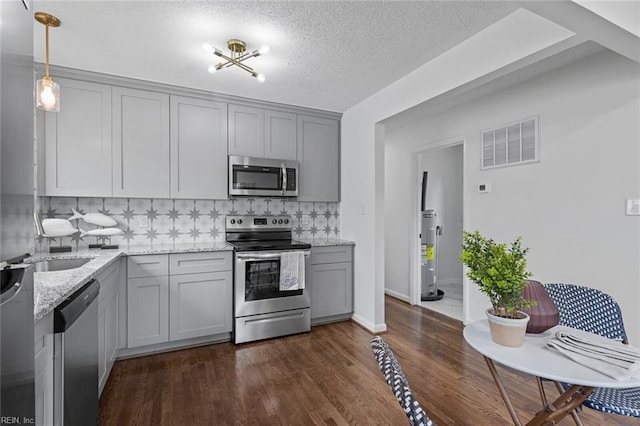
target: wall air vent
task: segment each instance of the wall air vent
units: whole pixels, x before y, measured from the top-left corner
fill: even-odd
[[[497,167],[533,162],[538,161],[539,157],[538,140],[538,117],[533,117],[517,122],[491,129],[482,131],[481,135],[482,149],[482,162],[481,169],[487,169]]]

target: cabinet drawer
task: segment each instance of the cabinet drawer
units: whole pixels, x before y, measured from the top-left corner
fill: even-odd
[[[167,276],[169,268],[168,267],[169,255],[162,254],[160,255],[152,255],[132,256],[128,257],[128,278],[136,278],[158,276]]]
[[[169,257],[169,271],[170,275],[200,273],[224,271],[232,270],[232,252],[228,251],[218,251],[216,252],[190,253],[172,254]]]
[[[319,264],[343,262],[352,262],[352,246],[348,245],[341,245],[339,246],[312,247],[311,252],[311,264]]]

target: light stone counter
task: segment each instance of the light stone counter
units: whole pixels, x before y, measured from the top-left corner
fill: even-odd
[[[336,238],[331,238],[320,237],[316,238],[303,238],[299,240],[307,243],[311,243],[312,247],[331,246],[350,245],[355,245],[354,241],[344,240]]]
[[[99,249],[81,250],[68,253],[37,253],[25,262],[32,263],[40,260],[90,258],[89,262],[80,267],[61,271],[39,272],[34,272],[34,321],[36,322],[52,311],[61,303],[102,271],[122,256],[133,255],[206,252],[215,251],[229,251],[234,248],[225,242],[220,243],[179,244],[159,245],[142,245],[122,246],[118,249],[104,250]]]

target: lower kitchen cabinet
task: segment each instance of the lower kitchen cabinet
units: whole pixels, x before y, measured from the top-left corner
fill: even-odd
[[[34,353],[35,359],[35,396],[36,408],[35,413],[37,425],[54,425],[54,372],[53,359],[54,355],[53,342],[53,313],[51,313],[35,323],[35,331],[34,335],[35,339]]]
[[[149,277],[128,279],[128,323],[128,348],[137,347],[161,343],[168,341],[168,276]]]
[[[231,332],[233,323],[232,300],[233,281],[232,268],[232,255],[230,251],[139,256],[129,256],[128,303],[128,348],[133,348],[202,337]],[[153,264],[153,269],[147,266]]]
[[[118,349],[119,331],[119,305],[120,273],[119,262],[116,262],[100,273],[97,278],[100,284],[100,290],[98,306],[98,387],[99,396],[101,394],[115,360]]]
[[[309,294],[311,302],[311,323],[319,323],[342,319],[350,318],[353,311],[353,263],[352,246],[346,245],[332,246],[312,247],[311,251],[310,290]]]
[[[170,323],[169,328],[170,341],[201,337],[231,331],[232,327],[232,284],[232,271],[227,271],[206,273],[171,276],[169,280],[170,293],[169,300]]]

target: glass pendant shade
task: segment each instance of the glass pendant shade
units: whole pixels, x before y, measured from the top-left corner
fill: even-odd
[[[52,112],[60,112],[60,103],[59,84],[46,77],[45,78],[37,80],[36,93],[36,108]]]

